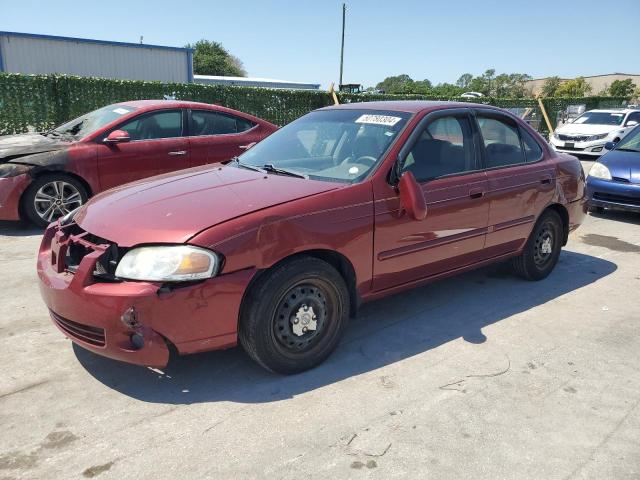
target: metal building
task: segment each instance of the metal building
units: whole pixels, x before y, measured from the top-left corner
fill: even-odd
[[[136,80],[188,83],[193,81],[193,49],[184,48],[86,39],[0,31],[0,72],[31,74],[50,74],[55,73],[71,75]]]
[[[199,75],[194,75],[194,82],[203,84],[218,85],[244,86],[249,87],[256,87],[303,90],[319,90],[320,84],[271,79],[266,78],[246,77],[217,76]]]

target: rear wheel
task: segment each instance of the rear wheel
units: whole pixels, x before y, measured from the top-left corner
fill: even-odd
[[[239,340],[244,349],[258,364],[271,371],[286,374],[298,373],[316,366],[325,360],[337,346],[347,323],[349,312],[349,295],[344,279],[332,266],[321,260],[310,257],[301,257],[276,267],[268,272],[253,285],[244,300],[239,327]]]
[[[36,178],[28,187],[23,197],[23,210],[30,221],[39,226],[43,227],[82,205],[87,201],[88,195],[86,190],[80,181],[66,174],[50,174]]]
[[[548,210],[542,214],[537,222],[521,254],[513,259],[512,262],[514,269],[519,275],[528,280],[540,280],[546,278],[551,272],[557,263],[561,250],[563,234],[563,225],[560,216],[554,210]]]

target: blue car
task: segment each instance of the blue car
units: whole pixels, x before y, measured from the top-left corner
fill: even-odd
[[[589,210],[601,212],[605,209],[640,212],[640,125],[626,135],[621,141],[616,144],[609,142],[604,146],[609,152],[602,156],[590,169],[587,179],[587,189]]]

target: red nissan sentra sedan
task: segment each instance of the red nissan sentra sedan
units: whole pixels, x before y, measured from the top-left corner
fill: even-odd
[[[220,106],[193,102],[154,100],[143,100],[110,105],[89,113],[47,132],[4,136],[0,136],[0,220],[12,220],[27,219],[38,225],[43,226],[85,203],[89,196],[118,185],[151,176],[196,166],[228,160],[242,152],[243,147],[259,141],[277,129],[275,125],[250,115]]]
[[[170,343],[182,354],[232,347],[239,341],[251,357],[268,370],[284,373],[299,372],[318,365],[332,352],[361,302],[382,297],[438,278],[510,258],[517,273],[530,280],[542,280],[553,270],[569,232],[577,228],[586,214],[584,174],[577,158],[554,152],[538,134],[518,118],[501,109],[464,103],[434,102],[371,102],[336,106],[317,110],[287,125],[225,166],[210,166],[159,176],[105,192],[47,228],[37,259],[41,293],[56,326],[75,343],[98,354],[136,364],[161,367],[168,363]]]

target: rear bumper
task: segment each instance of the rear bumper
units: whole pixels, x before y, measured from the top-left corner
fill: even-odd
[[[569,233],[577,229],[583,222],[586,216],[588,206],[587,197],[586,195],[580,199],[570,203],[566,204],[567,211],[568,211],[569,220],[568,233]]]
[[[588,177],[587,182],[587,193],[589,206],[605,208],[622,211],[640,212],[640,184],[627,183],[610,181]]]
[[[0,220],[20,220],[19,208],[21,196],[31,182],[31,177],[27,174],[23,174],[12,177],[0,178]]]
[[[197,284],[175,289],[166,293],[159,293],[161,285],[157,283],[127,281],[115,283],[95,282],[93,275],[96,262],[105,249],[98,246],[83,258],[74,274],[58,267],[58,257],[63,257],[65,238],[57,228],[57,224],[52,224],[45,232],[38,258],[37,266],[41,296],[50,311],[53,322],[57,328],[75,343],[97,354],[129,363],[162,368],[169,362],[168,342],[173,343],[181,354],[232,347],[237,343],[237,320],[242,297],[254,271],[248,270],[220,276]],[[135,313],[135,322],[125,323],[122,316],[133,307]],[[142,346],[131,341],[134,333],[142,337]]]

